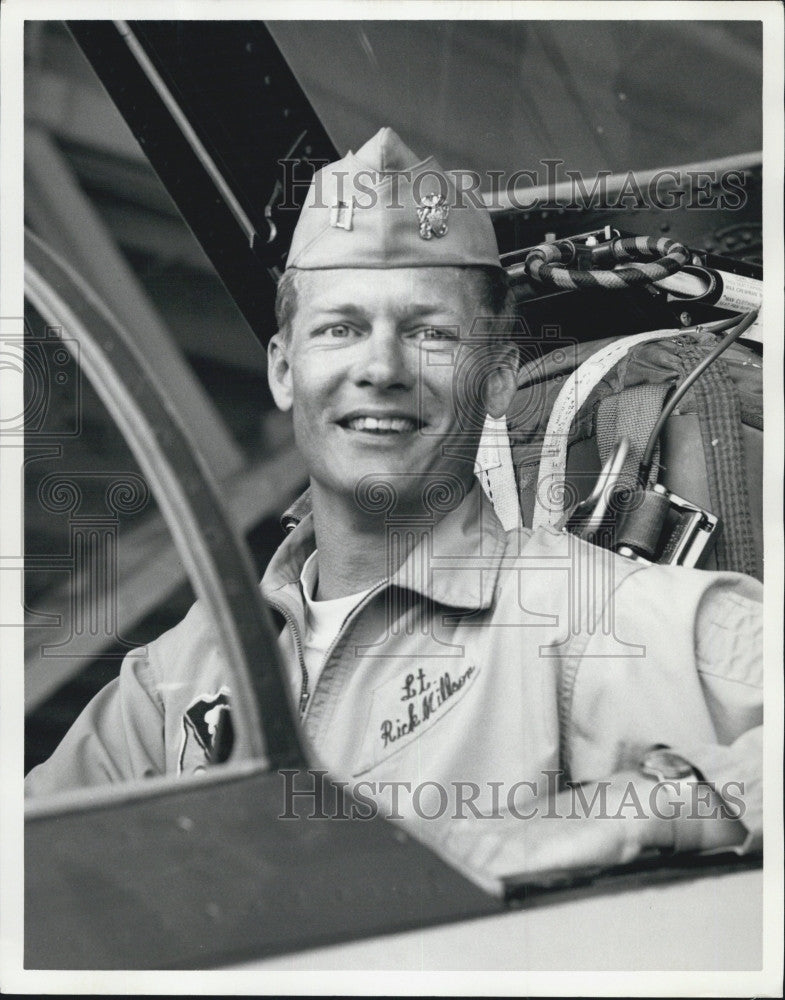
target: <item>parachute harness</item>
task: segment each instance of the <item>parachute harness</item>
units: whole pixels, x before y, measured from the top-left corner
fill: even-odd
[[[618,237],[607,243],[579,245],[568,239],[538,245],[529,252],[524,261],[524,271],[534,280],[569,290],[599,288],[614,290],[660,280],[677,272],[690,261],[690,253],[684,245],[668,238],[638,237]],[[567,267],[581,257],[588,265],[588,269]],[[647,263],[636,261],[638,257],[659,258]],[[604,269],[619,262],[625,262],[630,266]]]

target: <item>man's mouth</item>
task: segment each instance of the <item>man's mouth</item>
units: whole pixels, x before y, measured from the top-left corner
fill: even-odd
[[[383,416],[358,415],[339,420],[339,425],[347,429],[378,434],[402,434],[414,432],[422,426],[421,422],[407,416]]]

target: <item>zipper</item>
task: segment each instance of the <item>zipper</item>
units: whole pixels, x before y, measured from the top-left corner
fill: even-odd
[[[301,721],[304,719],[311,696],[309,688],[309,677],[303,654],[302,643],[296,620],[284,606],[273,600],[268,598],[267,602],[283,616],[292,629],[301,671],[301,689],[298,707]],[[384,577],[367,593],[361,602],[350,611],[344,619],[332,643],[325,654],[324,663],[329,660],[340,640],[347,624],[353,616],[360,612],[369,602],[372,597],[388,582]]]
[[[384,586],[388,583],[388,579],[384,578],[377,582],[365,596],[345,617],[333,641],[325,654],[323,662],[323,667],[328,662],[341,639],[346,626],[350,620],[361,612],[375,594]]]
[[[302,642],[296,620],[284,606],[267,597],[267,603],[282,615],[292,630],[299,663],[301,671],[301,691],[299,701],[299,711],[301,719],[304,715],[310,696],[308,685],[309,680],[303,654]]]

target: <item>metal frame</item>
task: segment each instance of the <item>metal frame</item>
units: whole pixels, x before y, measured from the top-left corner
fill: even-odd
[[[66,25],[104,86],[257,338],[264,344],[270,338],[276,277],[285,257],[298,213],[290,210],[280,212],[241,193],[221,169],[220,154],[190,118],[193,112],[182,95],[182,84],[192,82],[193,72],[164,63],[155,49],[159,34],[171,27],[164,22],[66,21]],[[278,157],[336,158],[335,149],[283,56],[261,22],[255,22],[256,44],[264,47],[264,64],[254,82],[265,134],[241,137],[251,161],[259,165],[256,173],[266,184],[264,200],[277,201]],[[189,31],[188,22],[178,22],[177,31]]]
[[[25,244],[26,269],[25,294],[47,323],[65,330],[79,345],[81,366],[129,444],[163,512],[198,595],[203,598],[213,614],[232,675],[237,736],[234,755],[240,758],[266,757],[271,767],[303,764],[305,760],[286,684],[276,657],[276,638],[269,614],[262,601],[249,556],[226,513],[210,470],[159,388],[132,339],[79,276],[30,233]]]

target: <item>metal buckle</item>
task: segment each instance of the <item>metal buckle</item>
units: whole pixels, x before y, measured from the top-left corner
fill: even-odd
[[[655,560],[645,558],[626,545],[620,545],[616,550],[619,554],[640,562],[682,566],[692,568],[702,565],[716,539],[720,529],[720,519],[707,510],[667,490],[664,486],[658,484],[652,488],[665,497],[669,505],[663,529],[663,537]]]
[[[668,509],[664,510],[661,531],[654,558],[649,558],[628,544],[616,544],[613,537],[616,517],[619,512],[615,510],[612,502],[619,477],[622,471],[629,446],[626,438],[622,438],[603,467],[590,496],[576,506],[566,520],[561,530],[577,535],[584,540],[613,550],[624,557],[649,565],[654,563],[697,568],[704,562],[720,530],[720,519],[711,512],[657,484],[651,489],[666,499]]]
[[[613,451],[604,465],[590,496],[578,503],[569,516],[562,530],[575,534],[587,541],[594,541],[600,529],[605,523],[611,511],[611,500],[625,461],[629,446],[626,438],[622,438],[617,443]]]

